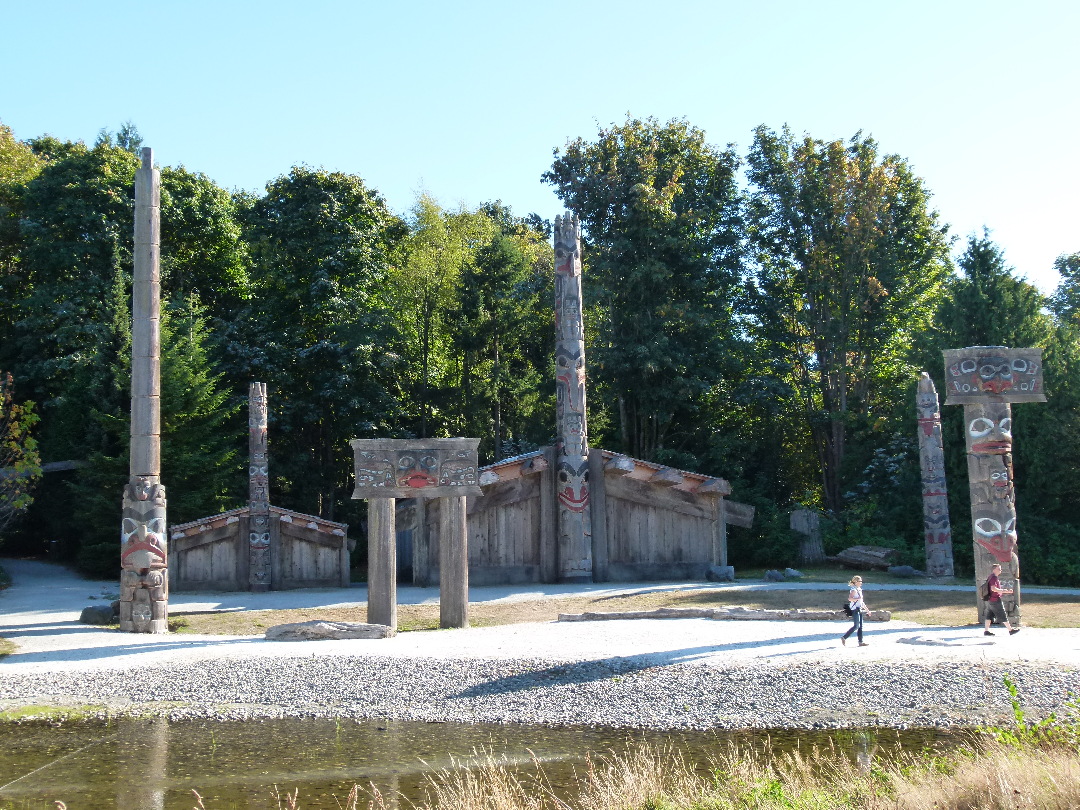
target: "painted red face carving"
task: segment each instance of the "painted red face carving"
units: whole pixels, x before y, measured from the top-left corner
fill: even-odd
[[[439,485],[437,476],[439,464],[438,457],[429,451],[419,450],[414,455],[408,454],[402,454],[398,459],[398,471],[397,482],[399,486],[417,489]]]
[[[576,465],[566,461],[560,461],[558,467],[558,478],[557,493],[559,501],[569,510],[575,512],[582,512],[588,503],[589,499],[588,484],[588,463],[586,459]]]

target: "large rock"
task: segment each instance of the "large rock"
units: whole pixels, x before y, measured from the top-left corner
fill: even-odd
[[[900,577],[924,577],[926,576],[925,572],[908,565],[901,565],[899,566],[890,566],[887,570],[889,574]]]
[[[114,613],[112,605],[91,605],[83,609],[78,620],[82,623],[92,625],[108,625],[118,621],[118,612]]]
[[[899,552],[894,549],[864,545],[846,548],[838,554],[835,559],[846,567],[858,569],[875,569],[884,571],[894,564],[899,556]]]
[[[396,633],[387,625],[315,620],[311,621],[278,625],[268,628],[265,632],[265,640],[301,641],[306,640],[343,639],[379,639],[392,637]]]
[[[734,566],[720,566],[716,565],[709,568],[706,575],[707,580],[717,582],[733,582],[735,578]]]
[[[763,575],[763,579],[768,582],[780,582],[785,581],[784,573],[778,570],[766,570]]]

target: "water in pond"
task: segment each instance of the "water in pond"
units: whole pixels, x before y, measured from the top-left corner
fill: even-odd
[[[209,810],[228,808],[276,808],[275,786],[283,792],[299,789],[303,810],[338,809],[354,784],[374,784],[383,794],[399,794],[414,802],[425,799],[426,774],[443,769],[476,766],[489,753],[521,764],[523,771],[533,771],[533,758],[540,761],[556,792],[571,784],[587,753],[626,752],[627,745],[642,741],[675,746],[692,762],[705,762],[732,741],[761,742],[763,732],[646,732],[591,728],[440,724],[378,721],[286,720],[227,722],[150,719],[91,723],[0,725],[0,808],[55,808],[59,799],[71,810],[192,810],[195,788]],[[834,744],[865,765],[870,758],[886,759],[898,749],[947,748],[961,738],[938,731],[861,731],[851,732],[768,732],[774,750]]]

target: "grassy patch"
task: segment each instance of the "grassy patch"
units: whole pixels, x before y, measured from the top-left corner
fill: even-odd
[[[0,590],[3,590],[11,585],[11,580],[10,576],[2,566],[0,566]]]
[[[92,704],[68,705],[63,706],[39,704],[29,704],[0,710],[0,723],[22,722],[31,720],[55,722],[84,720],[99,717],[107,712],[107,706]]]
[[[647,610],[663,607],[718,607],[724,605],[739,605],[756,608],[783,609],[805,608],[837,609],[846,596],[844,589],[831,587],[819,590],[719,591],[697,590],[670,591],[598,597],[590,596],[545,599],[508,603],[474,603],[469,606],[470,624],[475,627],[556,620],[560,613]],[[269,626],[315,620],[367,622],[365,607],[284,610],[211,612],[174,614],[169,621],[179,633],[235,635],[262,635]],[[866,599],[871,608],[891,610],[895,619],[940,626],[961,626],[973,624],[977,615],[974,591],[873,591],[872,585],[866,585]],[[1052,594],[1033,594],[1023,598],[1023,625],[1034,627],[1080,627],[1080,596]],[[398,605],[399,632],[437,629],[439,625],[439,605]]]
[[[13,642],[6,638],[0,637],[0,659],[15,652],[16,646]]]

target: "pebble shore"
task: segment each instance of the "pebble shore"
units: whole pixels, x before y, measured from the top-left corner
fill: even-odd
[[[698,663],[658,665],[632,657],[572,663],[528,659],[506,660],[296,656],[258,659],[229,658],[128,669],[5,674],[0,681],[0,708],[31,705],[101,707],[99,714],[159,714],[172,718],[214,718],[224,720],[299,717],[608,726],[665,730],[725,728],[966,727],[1009,720],[1012,711],[1002,677],[1007,675],[1017,686],[1028,717],[1035,719],[1063,708],[1071,693],[1080,694],[1080,671],[1050,665],[942,662],[939,666],[910,663],[878,662],[768,664],[725,666]]]

